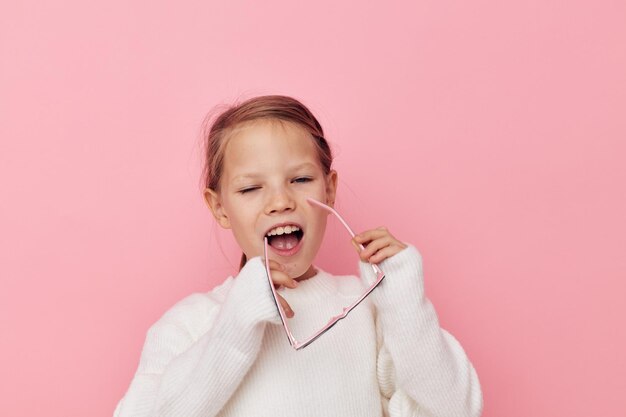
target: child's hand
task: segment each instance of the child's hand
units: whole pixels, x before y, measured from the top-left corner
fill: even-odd
[[[284,285],[290,288],[297,288],[297,282],[293,278],[289,277],[285,271],[285,267],[276,261],[269,259],[269,265],[271,276],[275,289],[277,289],[280,285]],[[276,294],[277,298],[286,314],[288,318],[292,318],[295,314],[287,302],[280,294]],[[262,256],[262,261],[265,266],[265,260]]]
[[[375,229],[370,230],[357,234],[351,241],[359,253],[361,259],[368,262],[377,264],[401,251],[408,246],[394,237],[386,228],[381,226]],[[364,250],[360,250],[359,243],[365,246]]]

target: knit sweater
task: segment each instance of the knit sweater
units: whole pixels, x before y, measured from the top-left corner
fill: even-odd
[[[412,244],[378,264],[386,276],[376,289],[347,315],[320,337],[305,348],[296,351],[288,342],[267,279],[265,268],[260,256],[249,259],[235,278],[231,276],[208,293],[194,293],[179,301],[149,328],[136,372],[126,393],[115,408],[114,417],[171,417],[282,416],[447,417],[480,416],[483,406],[482,392],[476,372],[458,341],[440,326],[433,306],[424,294],[422,256]],[[289,323],[297,340],[303,339],[356,299],[375,278],[371,265],[359,259],[360,277],[333,275],[316,266],[317,273],[294,289],[282,287],[278,291],[292,306],[296,315]]]

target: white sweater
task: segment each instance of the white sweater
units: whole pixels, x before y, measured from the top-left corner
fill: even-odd
[[[440,328],[435,310],[424,294],[422,256],[414,246],[408,244],[407,248],[378,264],[387,275],[375,290],[344,318],[310,345],[297,351],[288,343],[260,256],[249,259],[235,279],[231,276],[208,293],[193,293],[175,304],[148,330],[137,370],[124,397],[117,404],[113,417],[162,417],[265,416],[271,417],[328,416],[398,417],[411,416],[447,417],[480,416],[483,406],[482,393],[476,372],[458,341],[452,335]],[[317,267],[317,274],[293,289],[282,287],[278,290],[295,310],[295,317],[289,322],[297,339],[303,339],[363,293],[363,284],[357,276],[335,276]],[[375,277],[370,264],[359,259],[360,275],[366,283],[372,283]]]

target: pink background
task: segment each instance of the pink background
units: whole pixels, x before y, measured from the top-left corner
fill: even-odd
[[[131,382],[148,327],[173,303],[194,291],[207,291],[237,269],[240,253],[232,237],[218,228],[200,196],[200,120],[215,105],[261,94],[280,93],[299,97],[319,118],[334,149],[340,184],[337,205],[361,230],[385,225],[400,239],[414,244],[423,254],[427,293],[437,308],[443,325],[461,341],[478,372],[484,393],[486,417],[569,416],[622,416],[626,407],[626,302],[626,199],[624,191],[626,179],[626,4],[618,1],[424,1],[390,5],[382,2],[196,1],[91,2],[51,1],[4,2],[0,15],[0,340],[0,416],[109,416]]]

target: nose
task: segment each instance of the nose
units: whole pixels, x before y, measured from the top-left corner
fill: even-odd
[[[266,206],[266,214],[270,214],[276,212],[281,212],[285,210],[289,209],[293,210],[295,206],[295,202],[293,198],[289,192],[283,188],[280,188],[269,196],[269,200]]]

